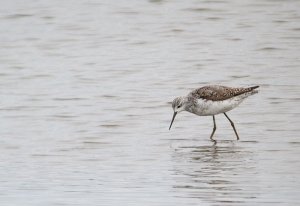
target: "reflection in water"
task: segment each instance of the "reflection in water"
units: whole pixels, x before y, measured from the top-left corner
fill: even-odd
[[[253,168],[255,168],[254,155],[251,151],[247,151],[247,149],[236,145],[236,141],[222,141],[219,145],[213,146],[192,146],[180,147],[173,153],[174,165],[174,176],[176,184],[174,186],[176,193],[191,198],[198,198],[206,202],[211,203],[219,202],[220,203],[240,203],[245,201],[245,200],[257,197],[259,193],[258,189],[255,185],[255,177]],[[246,184],[248,188],[244,188]]]

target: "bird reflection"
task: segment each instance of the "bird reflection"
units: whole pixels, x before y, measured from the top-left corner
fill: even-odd
[[[255,167],[255,163],[253,160],[253,153],[241,147],[235,145],[235,141],[221,141],[223,146],[219,146],[215,145],[211,146],[185,146],[177,148],[173,154],[174,166],[174,176],[176,184],[173,187],[177,195],[184,197],[199,198],[208,202],[215,202],[222,203],[227,202],[234,203],[235,201],[240,202],[244,198],[252,198],[257,196],[256,186],[253,184],[253,180],[245,179],[247,174],[253,172],[253,168]],[[249,187],[246,189],[254,189],[246,193],[243,190],[244,184],[249,182]]]

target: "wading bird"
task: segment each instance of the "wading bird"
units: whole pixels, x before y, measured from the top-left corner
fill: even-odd
[[[209,85],[196,89],[191,92],[186,96],[177,97],[173,100],[172,105],[174,112],[169,129],[170,130],[174,120],[177,114],[182,111],[187,111],[195,114],[199,116],[212,116],[214,125],[213,130],[210,136],[211,141],[213,141],[216,145],[216,140],[212,139],[216,129],[215,115],[223,113],[228,120],[229,120],[237,138],[239,141],[239,136],[236,130],[235,126],[233,122],[226,113],[231,110],[238,106],[244,99],[252,95],[257,93],[259,91],[255,90],[260,86],[256,86],[244,88],[236,88],[217,85]]]

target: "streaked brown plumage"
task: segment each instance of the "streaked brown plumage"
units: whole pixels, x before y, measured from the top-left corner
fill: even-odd
[[[223,86],[217,85],[212,85],[208,86],[205,86],[194,90],[188,95],[198,99],[202,98],[201,99],[216,101],[222,101],[251,91],[259,87],[259,86],[250,87],[246,88],[236,88]]]

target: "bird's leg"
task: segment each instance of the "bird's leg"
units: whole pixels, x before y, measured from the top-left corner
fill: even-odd
[[[215,140],[212,138],[216,130],[215,116],[213,114],[213,121],[214,125],[213,130],[210,137],[211,141],[215,142],[214,143],[214,145],[217,143],[216,140]]]
[[[239,136],[237,132],[234,124],[232,120],[231,122],[231,120],[227,115],[225,112],[224,114],[226,117],[230,122],[233,129],[236,135],[238,141],[239,140]]]

